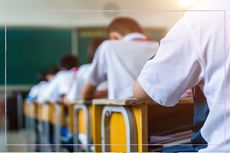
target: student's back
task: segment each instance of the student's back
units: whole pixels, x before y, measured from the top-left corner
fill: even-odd
[[[29,93],[26,98],[27,102],[33,102],[37,101],[39,96],[46,87],[47,85],[47,81],[42,81],[32,87]]]
[[[230,57],[229,53],[230,47],[230,0],[208,0],[206,3],[194,9],[199,11],[188,11],[169,32],[162,41],[156,57],[145,65],[138,79],[140,85],[151,99],[162,105],[171,106],[177,104],[180,95],[187,89],[195,86],[204,80],[203,84],[200,84],[203,88],[204,93],[207,99],[209,113],[199,135],[199,141],[208,143],[208,147],[200,151],[230,151],[230,109],[229,105],[230,93]],[[138,86],[135,87],[136,95],[142,95],[140,96],[135,96],[140,99],[144,97],[139,89],[137,93]],[[207,110],[200,110],[203,114]],[[157,75],[161,76],[160,80]],[[201,143],[197,142],[197,146]],[[175,78],[171,79],[172,75]]]
[[[59,72],[58,72],[54,78],[48,83],[48,85],[44,91],[42,101],[46,101],[53,102],[57,100],[61,100],[62,96],[68,93],[75,79],[75,77],[77,74],[78,73],[74,70],[63,70]]]
[[[40,101],[43,102],[52,102],[61,101],[65,99],[66,94],[70,91],[71,87],[73,84],[77,74],[77,58],[71,55],[67,55],[62,58],[60,62],[61,69],[54,77],[48,84],[46,88],[42,93],[39,98]]]
[[[158,43],[147,40],[143,34],[137,33],[132,33],[125,36],[120,40],[110,40],[104,41],[97,51],[95,59],[91,68],[95,70],[90,74],[94,77],[91,77],[92,82],[96,84],[101,78],[107,79],[108,83],[109,97],[111,99],[119,98],[118,99],[133,97],[132,90],[132,86],[134,82],[137,78],[140,72],[144,65],[150,58],[154,56],[156,52],[158,47]]]
[[[158,43],[148,41],[148,39],[144,36],[143,31],[141,27],[138,22],[131,18],[127,17],[118,17],[113,20],[107,27],[107,33],[109,40],[102,43],[97,52],[92,64],[89,82],[85,86],[82,93],[84,99],[93,99],[92,94],[94,94],[95,90],[98,85],[104,81],[108,81],[108,99],[121,99],[128,98],[133,96],[132,89],[133,84],[135,80],[138,76],[142,68],[147,61],[155,55],[158,47]]]
[[[67,100],[73,102],[71,101],[77,100],[82,98],[81,95],[82,89],[87,82],[88,80],[89,72],[89,68],[91,64],[85,64],[81,66],[78,71],[76,76],[75,76],[76,78],[74,80],[70,90],[67,94]]]
[[[76,77],[72,85],[70,90],[67,94],[66,98],[67,101],[72,102],[78,99],[82,99],[82,90],[85,85],[89,80],[90,71],[90,67],[95,54],[98,47],[103,41],[103,39],[99,38],[95,38],[89,43],[87,55],[88,55],[88,63],[86,64],[81,65],[78,70]],[[107,92],[103,93],[103,91],[107,89],[107,85],[104,83],[100,85],[100,88],[97,88],[100,93],[100,95],[95,93],[94,98],[102,98],[107,97]]]
[[[230,128],[230,107],[227,106],[230,99],[230,93],[227,91],[230,91],[230,57],[229,53],[230,49],[230,0],[209,0],[201,6],[194,9],[212,10],[207,12],[195,13],[186,13],[187,20],[190,20],[189,24],[193,30],[193,34],[198,44],[199,49],[197,53],[201,56],[200,61],[202,64],[202,68],[205,75],[201,75],[205,81],[203,89],[207,99],[208,107],[210,111],[205,123],[201,130],[201,133],[204,139],[208,142],[209,146],[205,151],[230,151],[230,134],[229,136]],[[216,10],[226,10],[224,11],[214,11]]]
[[[43,93],[46,88],[47,88],[48,84],[48,83],[58,71],[58,68],[56,67],[52,67],[47,70],[42,72],[38,75],[39,81],[39,83],[33,86],[30,91],[26,99],[27,101],[40,102],[39,96],[40,97]]]

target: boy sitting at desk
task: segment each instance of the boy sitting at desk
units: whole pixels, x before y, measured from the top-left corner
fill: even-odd
[[[175,25],[161,42],[161,45],[155,58],[147,62],[138,78],[134,88],[135,97],[141,101],[152,101],[160,104],[164,106],[173,106],[177,104],[181,94],[187,89],[197,85],[201,86],[207,101],[207,107],[200,108],[200,114],[204,114],[209,109],[206,120],[202,126],[200,132],[196,134],[199,138],[197,142],[193,144],[195,151],[208,152],[226,152],[230,151],[230,136],[229,132],[230,126],[230,107],[226,106],[230,97],[230,88],[229,84],[230,78],[230,58],[229,54],[230,44],[230,0],[208,0],[194,10],[203,10],[201,11],[188,11]],[[218,12],[217,10],[221,10],[223,12]],[[201,146],[197,148],[201,144]]]
[[[72,87],[69,92],[66,96],[66,101],[72,102],[75,100],[82,99],[82,97],[81,93],[84,86],[88,81],[90,73],[90,67],[94,58],[94,56],[98,47],[103,41],[103,39],[98,38],[94,38],[90,43],[88,49],[88,63],[80,66],[77,76],[77,78],[72,86]],[[93,98],[104,98],[108,96],[107,86],[106,82],[103,82],[97,89],[94,94]]]
[[[78,66],[77,58],[76,57],[71,55],[67,55],[62,58],[60,64],[60,69],[61,69],[50,82],[46,88],[39,97],[40,101],[47,102],[53,102],[62,101],[71,88],[72,85],[77,76]]]
[[[77,79],[78,67],[78,62],[76,57],[71,55],[67,55],[62,58],[60,62],[60,69],[61,69],[49,83],[47,87],[43,91],[39,98],[41,102],[49,102],[53,103],[58,102],[63,102],[67,94],[71,88],[74,84],[76,77]],[[61,132],[62,142],[64,144],[69,143],[71,140],[71,135],[68,129],[68,126],[64,123],[61,128]],[[50,142],[53,143],[53,126],[54,125],[50,124]],[[72,148],[70,147],[66,147],[65,145],[66,148],[71,150]],[[66,109],[64,110],[65,112],[63,113],[66,113]],[[65,118],[65,122],[68,118]]]
[[[96,53],[95,57],[91,66],[89,81],[85,86],[83,90],[82,95],[84,99],[93,99],[93,95],[96,90],[97,86],[102,82],[108,80],[108,99],[121,99],[131,97],[133,96],[132,90],[132,86],[135,80],[138,76],[142,68],[149,58],[154,56],[158,47],[158,43],[151,41],[149,41],[143,33],[143,31],[139,24],[134,20],[130,18],[126,17],[120,17],[113,20],[107,29],[107,34],[110,39],[103,42],[99,47]]]
[[[26,98],[26,101],[29,102],[39,102],[39,103],[41,102],[39,98],[40,96],[40,94],[42,94],[44,90],[45,90],[49,83],[53,78],[58,71],[58,68],[57,67],[53,67],[51,68],[46,71],[41,72],[38,77],[38,83],[32,87],[29,93]]]

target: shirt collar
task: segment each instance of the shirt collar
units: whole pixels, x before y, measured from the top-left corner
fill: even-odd
[[[136,39],[146,39],[146,38],[143,34],[139,33],[131,33],[127,35],[122,38],[122,40],[127,41],[133,40]]]

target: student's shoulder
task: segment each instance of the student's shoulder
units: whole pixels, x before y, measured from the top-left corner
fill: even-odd
[[[40,83],[36,84],[31,87],[31,91],[36,90],[39,88],[40,84],[38,84]]]
[[[52,80],[52,82],[56,80],[58,80],[66,76],[66,74],[67,76],[69,72],[66,70],[62,70],[60,71],[56,74]]]
[[[102,48],[108,48],[113,46],[117,46],[119,44],[123,42],[119,40],[105,40],[105,42],[104,40],[100,46]]]
[[[97,50],[97,54],[103,54],[104,55],[111,51],[113,48],[117,46],[117,45],[116,41],[112,40],[106,40],[102,42]]]
[[[81,74],[88,70],[91,64],[83,64],[85,65],[81,65],[79,68],[78,72],[76,73]]]
[[[217,10],[230,10],[227,4],[227,1],[229,5],[230,4],[229,0],[220,1],[216,0],[209,0],[211,1],[206,1],[192,8],[188,11],[185,14],[181,19],[184,23],[189,24],[190,28],[195,29],[199,29],[201,28],[205,30],[210,29],[213,27],[219,27],[219,26],[223,27],[223,21],[224,23],[223,17],[223,13],[220,11]],[[210,11],[213,10],[215,11]]]
[[[88,64],[84,64],[79,67],[79,71],[81,70],[88,69],[86,68],[90,67],[91,64],[90,63]]]
[[[59,71],[56,75],[57,77],[60,76],[68,74],[70,72],[67,70],[61,70],[63,71]]]
[[[54,77],[54,79],[59,77],[63,75],[65,73],[63,71],[59,71],[59,73],[58,71]]]

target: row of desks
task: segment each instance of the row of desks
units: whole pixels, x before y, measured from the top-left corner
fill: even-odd
[[[88,145],[93,142],[89,140],[93,140],[94,150],[96,152],[118,151],[119,152],[132,152],[130,151],[141,152],[148,151],[148,147],[149,135],[150,124],[153,126],[151,123],[148,123],[148,118],[151,118],[150,110],[158,105],[151,105],[144,103],[139,103],[136,99],[121,100],[117,100],[97,99],[99,100],[87,101],[79,100],[73,103],[65,104],[65,106],[62,104],[45,104],[29,103],[25,102],[24,109],[24,113],[27,117],[36,119],[40,121],[48,122],[56,126],[58,125],[60,126],[65,123],[65,118],[68,117],[66,122],[71,132],[75,136],[74,139],[78,139],[79,133],[86,133]],[[193,105],[193,102],[191,98],[181,99],[179,105]],[[79,151],[78,145],[76,145],[78,141],[76,140],[74,142],[76,152]],[[190,113],[194,110],[189,108]],[[67,111],[64,111],[65,108]],[[148,108],[153,107],[150,109]],[[89,146],[88,149],[89,152]]]

